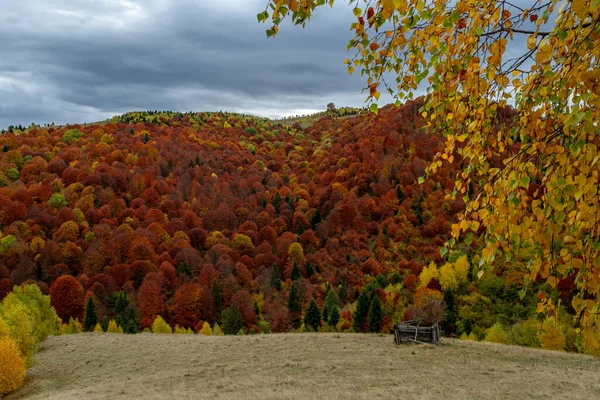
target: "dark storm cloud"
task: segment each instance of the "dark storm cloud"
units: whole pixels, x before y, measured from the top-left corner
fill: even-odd
[[[106,118],[116,113],[139,109],[204,110],[233,110],[272,116],[321,109],[330,101],[345,105],[361,105],[365,97],[359,92],[364,82],[359,76],[349,78],[341,61],[348,56],[344,46],[352,36],[348,29],[353,16],[346,4],[319,11],[306,29],[285,25],[276,39],[267,39],[264,32],[268,25],[257,24],[255,16],[264,6],[263,0],[194,0],[176,1],[158,0],[135,1],[119,0],[25,0],[10,4],[0,20],[0,34],[4,39],[0,45],[0,128],[12,124],[80,122]]]

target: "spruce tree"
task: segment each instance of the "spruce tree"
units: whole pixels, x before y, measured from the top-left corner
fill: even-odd
[[[323,319],[328,322],[330,312],[334,307],[338,307],[338,309],[340,305],[338,297],[335,291],[330,289],[327,293],[325,300],[325,302],[323,308]]]
[[[370,307],[369,314],[369,332],[380,332],[381,326],[383,319],[383,311],[381,302],[379,298],[376,294],[373,294]]]
[[[222,326],[223,332],[227,335],[236,335],[244,326],[242,317],[240,312],[235,303],[233,305],[226,309],[223,313],[222,317],[223,327]]]
[[[315,271],[310,262],[307,262],[306,267],[306,278],[309,278],[313,276]]]
[[[369,301],[367,293],[361,293],[358,298],[357,305],[353,315],[353,327],[356,332],[361,332],[363,331],[369,309]]]
[[[304,323],[305,327],[310,327],[316,332],[318,331],[321,325],[321,313],[317,304],[315,300],[312,299],[306,311],[304,319]]]
[[[298,329],[301,324],[301,312],[302,314],[301,301],[300,296],[298,292],[297,282],[293,282],[290,291],[288,299],[288,304],[290,323],[294,329]]]
[[[273,264],[271,272],[270,281],[270,286],[276,290],[280,290],[281,288],[281,275],[278,266],[275,264]]]
[[[335,327],[339,321],[340,315],[338,306],[334,306],[329,312],[329,316],[327,320],[328,325]]]
[[[98,321],[97,319],[96,308],[95,304],[92,298],[93,297],[89,297],[87,303],[84,323],[84,327],[85,331],[89,331],[93,329],[96,325]]]
[[[294,261],[293,267],[291,271],[290,276],[291,280],[294,281],[300,279],[301,275],[301,274],[300,270],[296,261]]]

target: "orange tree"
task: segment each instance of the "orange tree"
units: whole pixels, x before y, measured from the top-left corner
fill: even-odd
[[[589,329],[600,326],[599,294],[600,286],[599,152],[600,132],[600,0],[529,0],[515,3],[497,0],[349,0],[356,19],[351,26],[354,35],[347,47],[355,51],[354,57],[345,60],[350,74],[359,68],[366,80],[372,112],[376,112],[380,91],[386,90],[399,102],[413,97],[418,89],[427,87],[427,94],[422,113],[432,128],[445,133],[445,146],[426,170],[432,174],[446,161],[460,160],[463,167],[456,180],[453,195],[464,198],[467,207],[452,229],[452,238],[441,251],[445,253],[459,240],[470,241],[473,233],[482,232],[484,239],[480,268],[490,267],[500,257],[525,263],[530,273],[525,278],[526,285],[540,278],[553,288],[561,278],[574,274],[578,293],[572,303],[582,327]],[[270,21],[267,37],[276,35],[281,22],[287,18],[304,27],[317,7],[333,4],[334,0],[269,0],[265,11],[258,14],[259,22]],[[501,125],[500,112],[508,104],[516,109],[509,124]],[[541,295],[540,311],[552,309],[553,305]]]

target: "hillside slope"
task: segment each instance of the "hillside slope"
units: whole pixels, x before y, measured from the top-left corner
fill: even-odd
[[[77,277],[87,295],[93,297],[100,318],[115,318],[114,295],[125,292],[138,318],[128,325],[146,328],[159,313],[171,324],[195,328],[200,321],[216,322],[220,312],[234,303],[241,310],[246,329],[258,330],[257,302],[272,331],[284,331],[297,327],[298,318],[288,316],[287,295],[294,277],[304,310],[313,297],[322,305],[328,287],[337,288],[343,305],[354,302],[364,285],[377,279],[376,287],[406,282],[403,303],[388,311],[387,327],[411,298],[420,268],[432,261],[440,261],[439,246],[448,238],[449,224],[462,203],[444,200],[452,186],[453,169],[446,168],[421,187],[416,182],[439,145],[440,137],[423,131],[417,102],[400,108],[388,107],[377,116],[368,113],[351,119],[323,120],[304,131],[273,124],[267,120],[234,114],[129,113],[101,125],[39,128],[21,134],[0,134],[0,298],[15,284],[35,280],[45,291],[61,274]],[[193,295],[197,300],[192,311],[183,303]],[[220,290],[221,304],[214,303],[214,284]],[[291,276],[295,264],[300,276]]]
[[[214,398],[296,399],[305,398],[349,399],[395,398],[412,399],[508,399],[534,398],[587,399],[600,398],[600,359],[585,356],[484,343],[451,341],[439,346],[395,346],[391,336],[335,334],[286,334],[231,337],[207,337],[196,335],[134,335],[82,334],[52,337],[43,344],[35,366],[28,371],[24,388],[8,396],[6,400],[28,399],[173,398],[181,399]]]

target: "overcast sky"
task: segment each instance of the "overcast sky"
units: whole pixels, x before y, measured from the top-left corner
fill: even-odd
[[[348,76],[342,59],[353,55],[344,49],[352,36],[349,26],[353,19],[351,10],[345,2],[320,9],[305,30],[285,24],[276,39],[266,39],[266,24],[257,24],[256,14],[264,9],[267,0],[11,0],[3,1],[0,26],[0,128],[13,124],[73,123],[99,120],[132,110],[235,111],[273,117],[324,110],[331,100],[337,105],[363,106],[366,95],[360,92],[365,83],[360,75]]]

